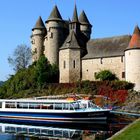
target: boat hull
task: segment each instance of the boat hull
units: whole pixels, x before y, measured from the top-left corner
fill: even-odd
[[[91,112],[70,112],[72,113],[67,112],[51,113],[53,112],[48,113],[50,112],[43,113],[45,112],[20,112],[4,111],[0,111],[0,120],[16,122],[32,123],[47,124],[52,124],[69,123],[91,123],[105,121],[107,120],[109,113],[109,111]]]

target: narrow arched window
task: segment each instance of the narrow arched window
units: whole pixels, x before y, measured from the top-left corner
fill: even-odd
[[[64,61],[63,63],[63,67],[65,70],[66,66],[66,61]]]
[[[103,64],[103,58],[101,58],[100,61],[101,64]]]
[[[121,56],[121,61],[123,64],[123,56]]]
[[[76,63],[74,59],[73,61],[73,68],[77,67],[76,66]]]

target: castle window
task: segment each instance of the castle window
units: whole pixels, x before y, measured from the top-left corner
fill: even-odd
[[[101,58],[100,61],[101,64],[103,64],[103,58]]]
[[[37,49],[36,47],[32,53],[32,55],[37,54]]]
[[[66,61],[64,61],[63,63],[63,67],[65,70],[66,66]]]
[[[53,33],[51,32],[48,33],[49,38],[53,38]]]
[[[31,42],[33,44],[35,44],[35,40],[33,38]]]
[[[76,65],[75,59],[73,62],[73,68],[77,67],[76,66],[75,63]]]
[[[123,64],[123,56],[121,56],[121,61]]]
[[[122,78],[125,78],[125,72],[122,72]]]

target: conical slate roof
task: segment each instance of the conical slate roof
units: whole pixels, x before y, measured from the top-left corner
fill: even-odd
[[[47,21],[46,22],[50,20],[62,20],[62,18],[58,9],[56,5],[55,5]]]
[[[72,21],[73,22],[79,22],[78,17],[76,4],[74,10]]]
[[[31,30],[38,29],[45,29],[45,26],[42,20],[41,16],[40,15],[33,29]]]
[[[80,23],[85,24],[91,25],[90,24],[90,23],[84,11],[82,11],[79,17],[79,19]]]
[[[75,30],[71,30],[70,33],[64,43],[60,49],[69,49],[67,48],[71,49],[75,48],[73,49],[77,48],[76,49],[84,48],[82,40],[79,38],[77,36],[74,31]]]
[[[133,48],[131,49],[136,48],[140,48],[140,30],[138,26],[138,24],[135,28],[132,36],[128,47],[127,49],[130,49]]]

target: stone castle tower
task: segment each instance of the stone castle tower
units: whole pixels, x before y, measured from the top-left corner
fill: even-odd
[[[121,80],[125,80],[131,82],[135,84],[135,90],[140,90],[140,34],[140,30],[138,26],[136,26],[134,32],[132,36],[128,35],[124,35],[104,38],[96,39],[90,39],[92,26],[89,21],[84,11],[83,10],[78,18],[78,15],[76,5],[75,5],[72,20],[64,20],[61,15],[56,5],[54,7],[48,19],[47,18],[45,26],[40,16],[32,30],[31,40],[32,48],[32,58],[33,62],[38,60],[43,53],[47,58],[50,64],[55,64],[59,66],[59,79],[60,83],[69,83],[81,80],[87,80],[94,81],[96,73],[102,70],[109,70],[116,74],[117,77]]]
[[[135,83],[135,90],[140,90],[140,30],[138,26],[135,27],[135,28],[132,36],[128,47],[126,48],[125,53],[125,63],[126,79],[128,81],[132,81],[130,82]]]
[[[32,55],[33,53],[32,58],[32,60],[33,62],[38,60],[39,58],[43,53],[44,48],[44,44],[43,41],[44,43],[44,38],[46,34],[46,29],[42,20],[40,16],[36,23],[33,29],[32,30],[31,40],[32,48]]]
[[[57,64],[58,66],[59,62],[59,49],[62,45],[65,40],[65,39],[68,34],[68,29],[66,28],[66,24],[64,20],[62,18],[58,10],[57,6],[55,6],[48,19],[46,22],[47,33],[45,37],[44,44],[45,48],[44,53],[46,57],[47,57],[51,64]]]

